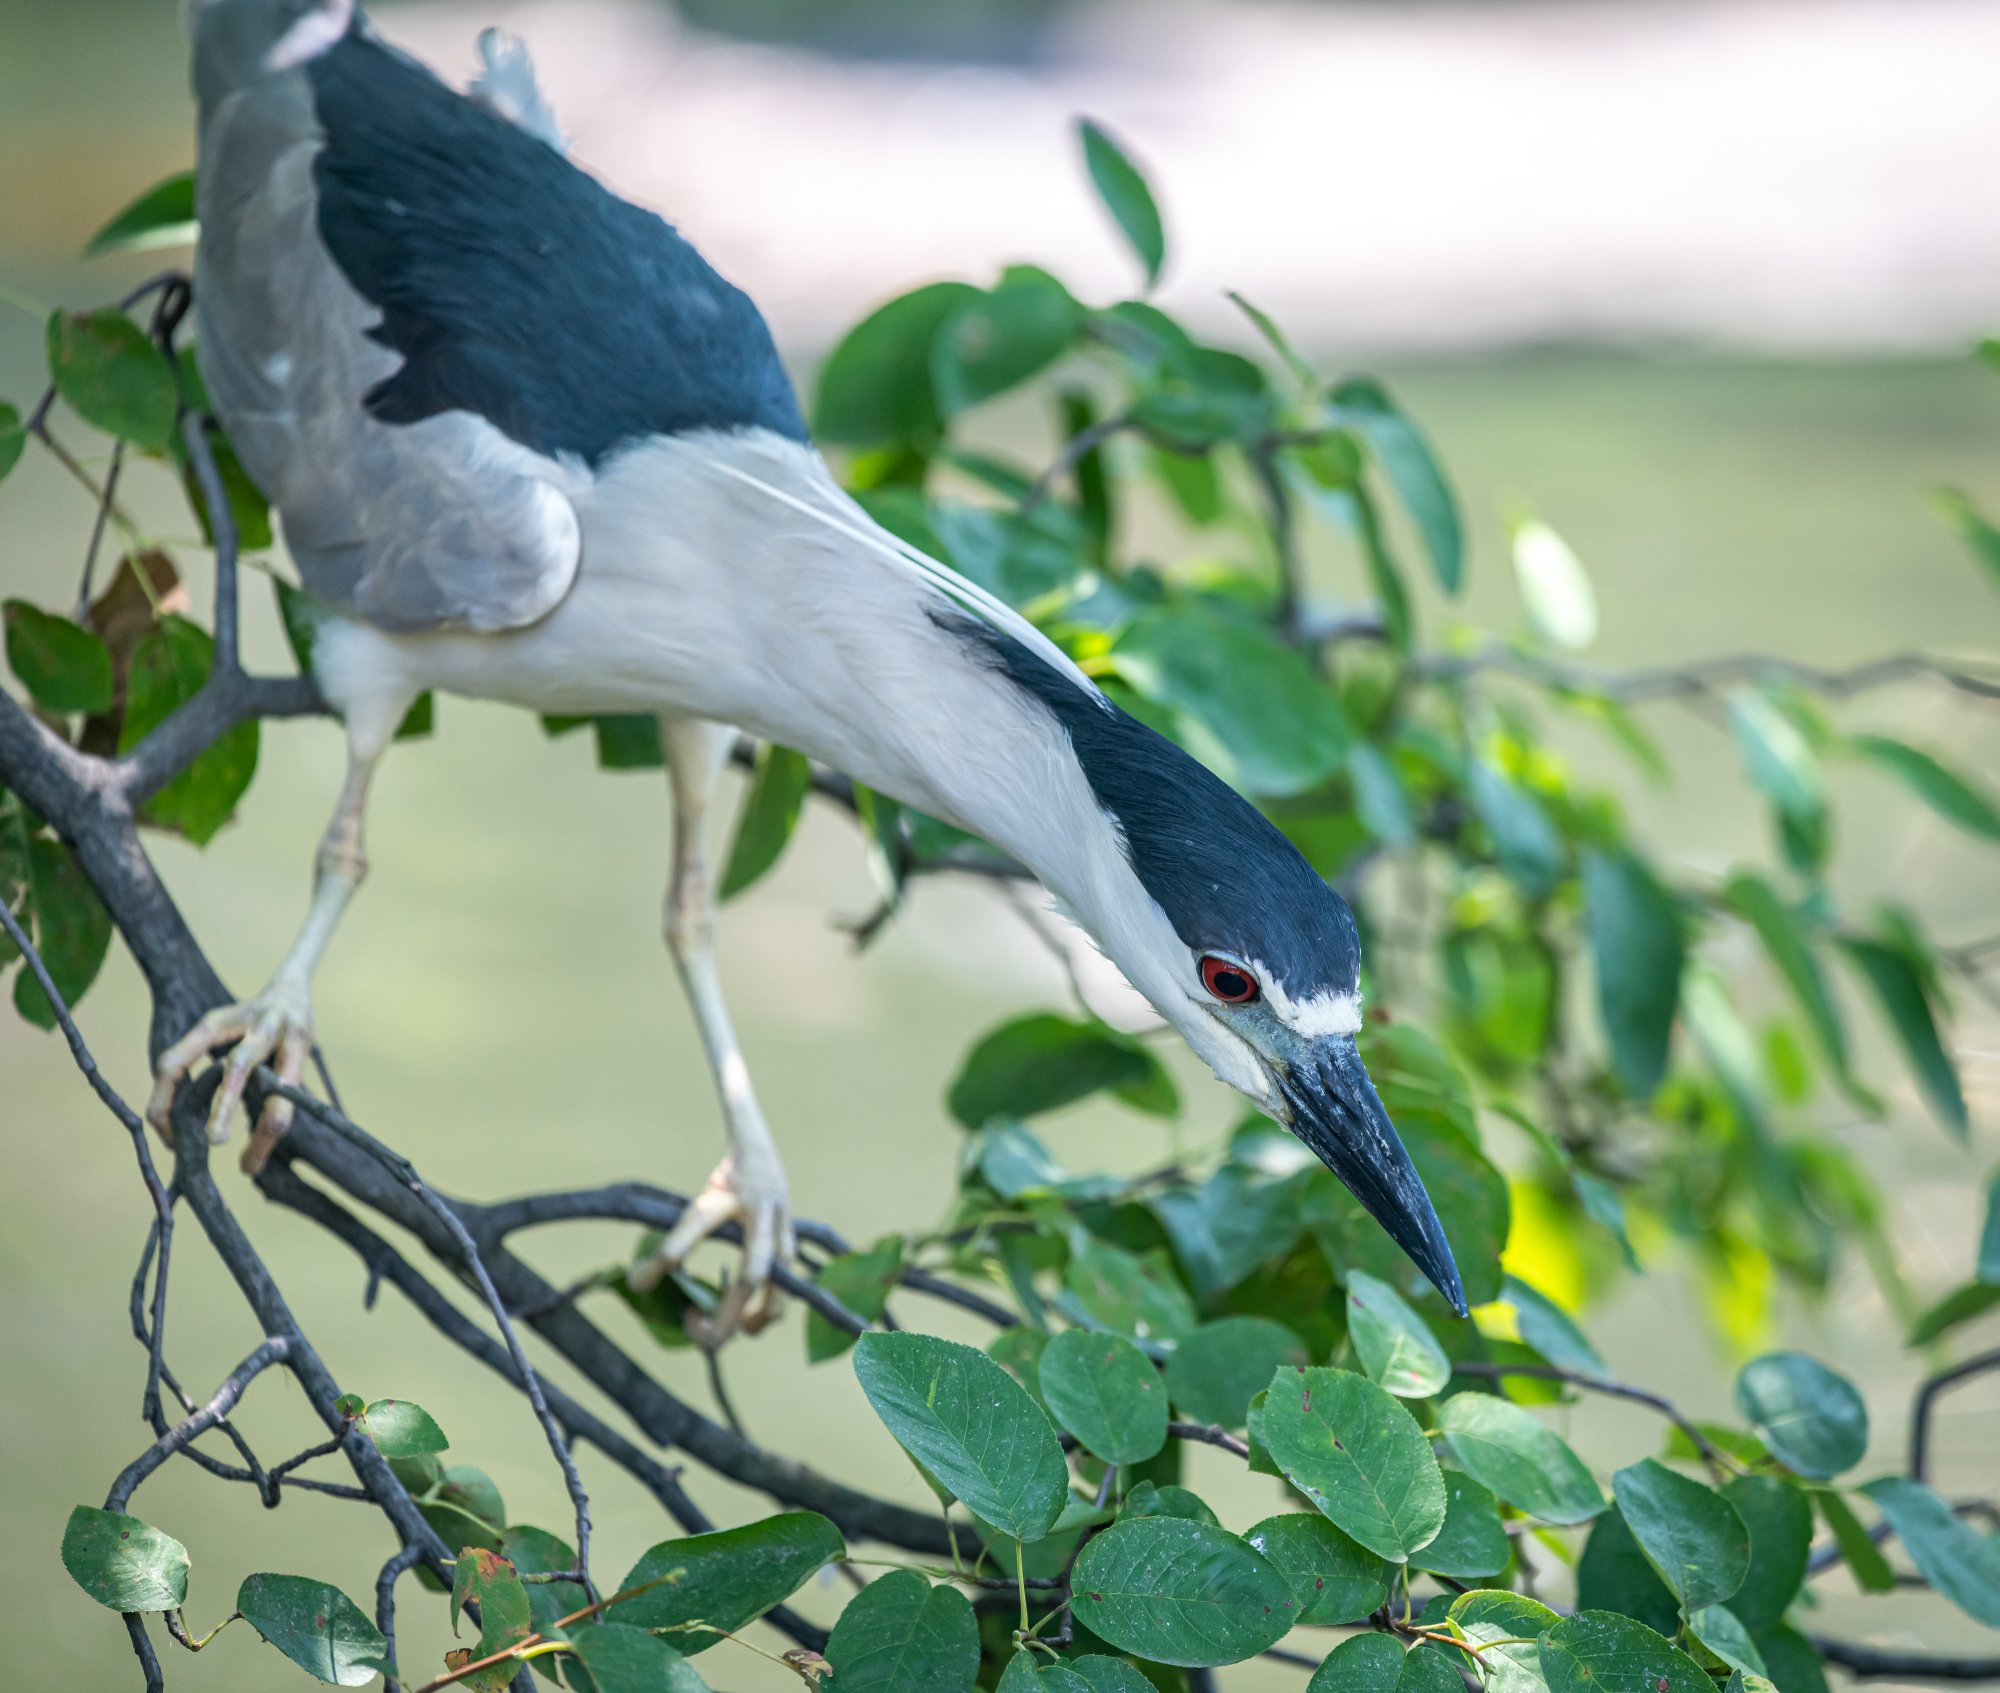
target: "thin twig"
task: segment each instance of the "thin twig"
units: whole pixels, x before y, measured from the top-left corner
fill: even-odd
[[[1731,1472],[1726,1456],[1668,1399],[1643,1389],[1550,1365],[1500,1364],[1461,1360],[1453,1363],[1455,1373],[1496,1380],[1512,1376],[1560,1382],[1587,1391],[1642,1404],[1665,1416],[1687,1439],[1714,1475],[1725,1476]]]
[[[1176,1420],[1167,1423],[1168,1434],[1174,1438],[1208,1444],[1244,1458],[1249,1457],[1249,1448],[1246,1441],[1215,1424]]]
[[[1921,1482],[1927,1481],[1930,1455],[1930,1427],[1937,1399],[1946,1390],[1974,1377],[2000,1369],[2000,1348],[1977,1355],[1926,1379],[1918,1389],[1912,1404],[1908,1473],[1911,1479]]]
[[[280,1335],[269,1337],[227,1376],[210,1401],[160,1438],[121,1472],[106,1495],[105,1510],[122,1512],[138,1486],[173,1455],[187,1447],[200,1434],[218,1425],[233,1409],[248,1386],[264,1370],[287,1359],[290,1348],[287,1338]]]

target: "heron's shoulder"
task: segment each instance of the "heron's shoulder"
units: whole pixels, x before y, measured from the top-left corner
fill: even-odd
[[[324,141],[314,165],[319,233],[346,279],[382,313],[372,336],[404,360],[367,398],[380,421],[405,424],[451,410],[472,411],[536,452],[597,462],[627,441],[693,430],[756,427],[803,440],[806,430],[762,315],[665,221],[613,195],[535,131],[507,120],[490,99],[465,99],[422,66],[358,27],[302,66]]]

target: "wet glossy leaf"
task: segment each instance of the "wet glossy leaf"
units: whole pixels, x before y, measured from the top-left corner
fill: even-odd
[[[832,1522],[814,1512],[789,1512],[731,1529],[666,1541],[647,1550],[617,1587],[620,1591],[665,1577],[658,1585],[619,1606],[620,1618],[636,1627],[668,1632],[679,1651],[689,1658],[715,1642],[714,1629],[735,1630],[787,1599],[820,1567],[847,1556],[844,1541]],[[698,1622],[709,1626],[705,1630],[684,1626]]]
[[[278,1574],[252,1574],[240,1585],[235,1607],[266,1641],[322,1683],[351,1687],[364,1686],[384,1671],[388,1643],[372,1621],[337,1587],[304,1577]]]
[[[1892,1591],[1895,1585],[1895,1572],[1843,1496],[1831,1489],[1817,1490],[1814,1496],[1822,1515],[1840,1550],[1843,1559],[1863,1591],[1877,1593]]]
[[[25,838],[20,808],[0,804],[0,828],[14,837],[15,862],[25,869],[22,920],[64,1002],[73,1009],[96,978],[110,947],[112,919],[69,852],[60,842],[43,834]],[[37,1028],[54,1029],[57,1014],[33,973],[24,967],[16,975],[13,996],[18,1013]]]
[[[1108,1643],[1153,1662],[1189,1666],[1209,1666],[1241,1662],[1281,1639],[1296,1618],[1297,1602],[1279,1569],[1238,1538],[1208,1524],[1172,1518],[1150,1517],[1120,1520],[1086,1543],[1078,1560],[1071,1585],[1077,1619]]]
[[[1157,1059],[1138,1042],[1099,1023],[1077,1022],[1046,1012],[1006,1022],[982,1037],[967,1056],[947,1095],[952,1115],[968,1128],[979,1128],[995,1117],[1028,1117],[1065,1106],[1100,1091],[1110,1091],[1138,1109],[1167,1115],[1178,1109],[1178,1097]]]
[[[1610,1044],[1613,1066],[1621,1085],[1634,1099],[1650,1098],[1665,1072],[1685,957],[1685,940],[1676,903],[1640,859],[1629,853],[1609,854],[1593,850],[1584,855],[1586,914],[1601,1015]]]
[[[979,1667],[980,1651],[977,1622],[969,1601],[951,1585],[933,1584],[916,1571],[895,1571],[871,1583],[845,1605],[824,1650],[842,1693],[970,1693]]]
[[[1300,1604],[1296,1622],[1313,1625],[1334,1625],[1363,1619],[1387,1600],[1391,1569],[1381,1557],[1358,1544],[1318,1513],[1290,1511],[1268,1518],[1250,1529],[1245,1537],[1249,1544],[1279,1569]]]
[[[1737,1407],[1779,1459],[1799,1474],[1816,1480],[1828,1480],[1859,1463],[1867,1448],[1868,1416],[1861,1395],[1846,1379],[1810,1357],[1794,1352],[1773,1352],[1750,1361],[1738,1374],[1735,1392]]]
[[[1080,120],[1077,127],[1088,172],[1096,191],[1141,262],[1148,287],[1156,282],[1165,260],[1165,236],[1162,220],[1149,183],[1127,154],[1096,122]]]
[[[1967,832],[1991,841],[2000,841],[2000,801],[1961,772],[1949,768],[1932,755],[1896,739],[1878,735],[1860,735],[1848,741],[1852,749],[1897,777],[1910,791],[1940,815]]]
[[[1639,1546],[1615,1505],[1601,1514],[1593,1524],[1577,1566],[1577,1604],[1582,1609],[1615,1612],[1635,1618],[1659,1632],[1671,1635],[1679,1625],[1679,1603]]]
[[[9,665],[36,704],[55,714],[107,712],[113,703],[113,672],[110,652],[96,635],[67,619],[43,611],[23,599],[11,599],[4,602],[5,646]]]
[[[1900,949],[1869,940],[1844,939],[1841,947],[1879,1003],[1905,1054],[1910,1070],[1934,1116],[1962,1141],[1969,1134],[1969,1118],[1956,1064],[1940,1037],[1934,1007],[1920,975]]]
[[[1175,608],[1145,614],[1128,626],[1112,651],[1120,675],[1148,700],[1174,711],[1192,750],[1237,785],[1255,794],[1281,796],[1304,792],[1342,768],[1355,736],[1341,703],[1314,674],[1306,659],[1259,627],[1195,609]]]
[[[98,1603],[118,1612],[145,1613],[179,1609],[186,1597],[190,1560],[184,1545],[138,1518],[80,1504],[71,1513],[61,1542],[62,1565],[82,1589]]]
[[[170,175],[138,196],[95,233],[83,251],[85,259],[120,251],[146,251],[166,247],[192,245],[196,239],[195,176],[191,170]]]
[[[1392,1286],[1358,1269],[1349,1272],[1346,1302],[1349,1334],[1368,1376],[1387,1392],[1403,1398],[1427,1398],[1438,1392],[1451,1377],[1451,1363],[1425,1322]]]
[[[1505,1569],[1510,1559],[1510,1544],[1491,1491],[1456,1469],[1443,1471],[1447,1502],[1445,1520],[1436,1537],[1412,1558],[1416,1567],[1462,1580],[1495,1576]]]
[[[1711,1682],[1692,1659],[1643,1623],[1607,1612],[1585,1610],[1563,1620],[1542,1635],[1540,1653],[1542,1672],[1551,1693],[1713,1693]]]
[[[624,1622],[608,1620],[574,1627],[569,1636],[585,1675],[579,1678],[576,1663],[568,1662],[565,1674],[585,1693],[706,1693],[705,1681],[679,1650],[643,1629]]]
[[[1418,529],[1439,585],[1450,595],[1459,592],[1463,575],[1463,535],[1456,498],[1426,440],[1378,383],[1368,379],[1351,379],[1338,385],[1329,396],[1337,418],[1362,436]]]
[[[1308,1355],[1302,1342],[1292,1330],[1267,1318],[1234,1315],[1201,1325],[1182,1338],[1167,1363],[1166,1383],[1174,1404],[1189,1418],[1235,1430],[1245,1427],[1249,1401],[1268,1386],[1280,1366],[1306,1364]]]
[[[56,312],[47,327],[47,354],[51,379],[63,400],[84,420],[99,429],[150,451],[164,451],[172,439],[177,399],[173,371],[164,354],[136,324],[115,309],[88,313]]]
[[[1581,649],[1593,644],[1598,632],[1598,607],[1588,574],[1569,544],[1545,522],[1533,520],[1517,525],[1511,536],[1511,551],[1518,589],[1530,624],[1541,640],[1568,649]]]
[[[1812,1534],[1812,1512],[1804,1491],[1779,1476],[1755,1474],[1735,1477],[1721,1491],[1743,1520],[1750,1537],[1750,1565],[1742,1585],[1727,1604],[1754,1636],[1778,1624],[1804,1581]]]
[[[1977,1532],[1952,1512],[1951,1508],[1924,1484],[1903,1477],[1883,1477],[1862,1487],[1881,1511],[1931,1587],[1986,1626],[2000,1628],[2000,1540]]]
[[[1618,1471],[1612,1485],[1619,1511],[1639,1546],[1687,1611],[1695,1611],[1731,1598],[1742,1586],[1750,1565],[1750,1535],[1738,1512],[1721,1494],[1648,1458]]]
[[[1603,1494],[1587,1468],[1569,1446],[1526,1409],[1490,1394],[1462,1391],[1444,1402],[1437,1419],[1454,1457],[1476,1479],[1510,1505],[1555,1524],[1574,1524],[1589,1520],[1604,1508]]]
[[[1385,1558],[1401,1563],[1433,1539],[1445,1521],[1446,1499],[1441,1471],[1420,1426],[1401,1403],[1366,1378],[1344,1370],[1321,1367],[1279,1371],[1272,1379],[1260,1421],[1262,1440],[1288,1480],[1347,1535]]]
[[[258,724],[253,720],[238,724],[223,734],[144,804],[142,815],[149,823],[181,833],[198,846],[206,843],[229,821],[255,774],[259,748]],[[200,691],[213,666],[213,640],[207,632],[180,616],[167,616],[140,640],[133,654],[127,684],[126,709],[119,736],[120,754],[133,750],[149,732]]]
[[[1091,1452],[1110,1463],[1134,1465],[1154,1456],[1165,1444],[1169,1393],[1157,1370],[1132,1343],[1116,1336],[1074,1329],[1054,1335],[1039,1359],[1039,1381],[1049,1412]]]
[[[448,1442],[439,1425],[419,1406],[409,1401],[386,1398],[369,1404],[358,1418],[358,1426],[375,1441],[377,1448],[386,1459],[407,1458],[448,1450]]]
[[[865,1334],[855,1349],[855,1373],[877,1414],[913,1460],[982,1518],[1013,1538],[1033,1542],[1049,1532],[1066,1499],[1068,1472],[1056,1434],[1044,1412],[1011,1376],[983,1352],[935,1337],[905,1332]]]
[[[941,282],[921,287],[884,304],[849,332],[828,357],[819,375],[814,432],[825,441],[862,446],[932,437],[939,426],[939,412],[931,376],[932,348],[941,327],[956,310],[980,298],[980,290],[962,282]]]
[[[1490,1589],[1465,1593],[1452,1600],[1447,1615],[1459,1635],[1482,1649],[1478,1662],[1484,1693],[1544,1693],[1539,1637],[1560,1622],[1554,1610],[1525,1595]]]
[[[1056,278],[1034,266],[1012,266],[994,289],[961,303],[942,324],[932,344],[931,374],[940,407],[945,416],[964,411],[1027,380],[1060,358],[1074,342],[1083,322],[1083,309]]]
[[[803,755],[767,741],[758,747],[755,765],[717,894],[724,901],[747,889],[774,867],[796,828],[811,783],[811,766]]]

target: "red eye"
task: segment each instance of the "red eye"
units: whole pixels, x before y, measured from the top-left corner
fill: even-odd
[[[1223,957],[1209,954],[1201,959],[1199,969],[1203,985],[1214,998],[1227,1004],[1244,1004],[1253,1002],[1259,997],[1260,988],[1256,978],[1241,966]]]

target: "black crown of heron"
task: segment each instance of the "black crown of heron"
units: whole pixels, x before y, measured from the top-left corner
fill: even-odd
[[[789,746],[903,802],[985,837],[1027,867],[1215,1073],[1298,1136],[1377,1218],[1457,1312],[1465,1298],[1443,1227],[1358,1055],[1360,949],[1349,909],[1262,814],[1189,756],[1112,705],[1052,642],[1007,605],[876,525],[840,488],[815,449],[762,316],[665,221],[615,196],[574,164],[518,44],[482,36],[480,72],[463,95],[381,39],[351,0],[193,0],[194,82],[199,104],[198,354],[207,388],[242,460],[281,516],[286,546],[314,608],[313,675],[346,724],[350,769],[320,847],[306,922],[263,991],[211,1015],[161,1056],[152,1113],[164,1126],[177,1083],[210,1053],[223,1055],[209,1133],[224,1136],[259,1065],[298,1080],[313,1042],[310,979],[364,870],[363,826],[369,782],[410,701],[431,688],[548,711],[657,714],[669,771],[674,852],[665,931],[716,1080],[729,1148],[646,1272],[660,1275],[726,1222],[741,1224],[745,1258],[728,1317],[754,1327],[774,1309],[769,1272],[792,1249],[791,1196],[718,982],[704,825],[721,763],[739,730]],[[288,1105],[265,1099],[245,1159],[260,1163],[288,1124]]]

